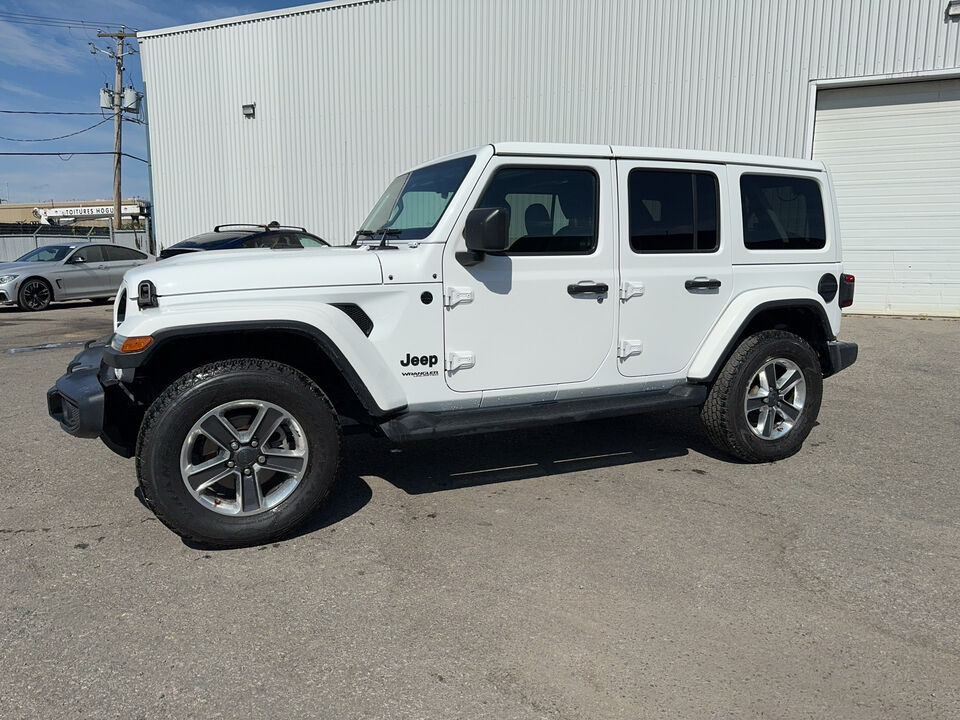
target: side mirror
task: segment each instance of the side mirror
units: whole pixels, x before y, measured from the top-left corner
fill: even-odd
[[[468,214],[463,232],[467,249],[474,253],[501,252],[505,251],[508,245],[508,231],[510,219],[510,214],[508,209],[500,207],[494,208],[476,208]]]
[[[86,262],[84,258],[80,254],[75,254],[68,260],[68,264],[82,264]]]

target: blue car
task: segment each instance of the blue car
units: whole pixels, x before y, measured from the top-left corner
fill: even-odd
[[[159,258],[163,259],[183,254],[201,251],[247,248],[267,248],[288,249],[326,247],[330,244],[300,227],[282,226],[272,223],[268,225],[238,224],[217,225],[212,232],[198,235],[166,248],[159,253]]]

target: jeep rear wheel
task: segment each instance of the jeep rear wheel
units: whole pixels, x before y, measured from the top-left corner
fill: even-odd
[[[798,451],[815,423],[822,397],[822,371],[816,354],[805,340],[789,332],[770,330],[757,333],[745,339],[726,362],[711,388],[701,413],[709,438],[718,448],[747,462],[767,462],[786,458]]]
[[[177,380],[155,400],[146,413],[138,441],[137,470],[144,499],[162,522],[184,537],[208,545],[225,547],[264,543],[287,534],[318,509],[334,484],[340,449],[340,426],[335,412],[323,392],[309,378],[290,367],[271,361],[247,359],[223,361],[200,367]]]

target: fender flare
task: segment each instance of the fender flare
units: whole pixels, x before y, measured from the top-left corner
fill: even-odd
[[[153,332],[144,332],[155,339],[144,351],[123,354],[111,346],[104,350],[104,364],[117,368],[136,368],[146,365],[154,354],[166,344],[174,340],[192,337],[230,334],[255,331],[286,332],[309,338],[337,368],[370,416],[377,419],[392,416],[406,408],[405,394],[368,338],[341,310],[335,309],[329,319],[337,318],[343,324],[343,328],[330,328],[326,331],[309,322],[300,320],[278,319],[201,323],[162,327]],[[349,336],[353,345],[369,345],[369,351],[361,360],[356,352],[349,354],[330,336],[334,333]],[[315,318],[319,308],[313,308]]]
[[[812,311],[819,320],[828,343],[836,339],[822,301],[818,296],[808,296],[805,290],[801,296],[772,299],[753,305],[744,313],[742,308],[735,307],[735,303],[751,293],[739,296],[731,303],[710,332],[696,354],[688,372],[688,381],[693,382],[712,382],[730,355],[734,351],[738,340],[744,331],[759,314],[772,309],[800,308]]]

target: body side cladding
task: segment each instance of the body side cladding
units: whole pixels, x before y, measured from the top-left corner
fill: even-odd
[[[284,320],[267,321],[239,321],[209,325],[205,324],[167,328],[153,334],[154,342],[141,352],[124,354],[110,347],[104,351],[104,364],[117,368],[140,368],[146,366],[152,357],[174,341],[195,337],[205,337],[240,334],[254,332],[287,333],[309,338],[339,371],[369,416],[374,420],[383,421],[403,411],[407,406],[384,408],[379,405],[353,366],[337,345],[322,330],[303,322]]]

